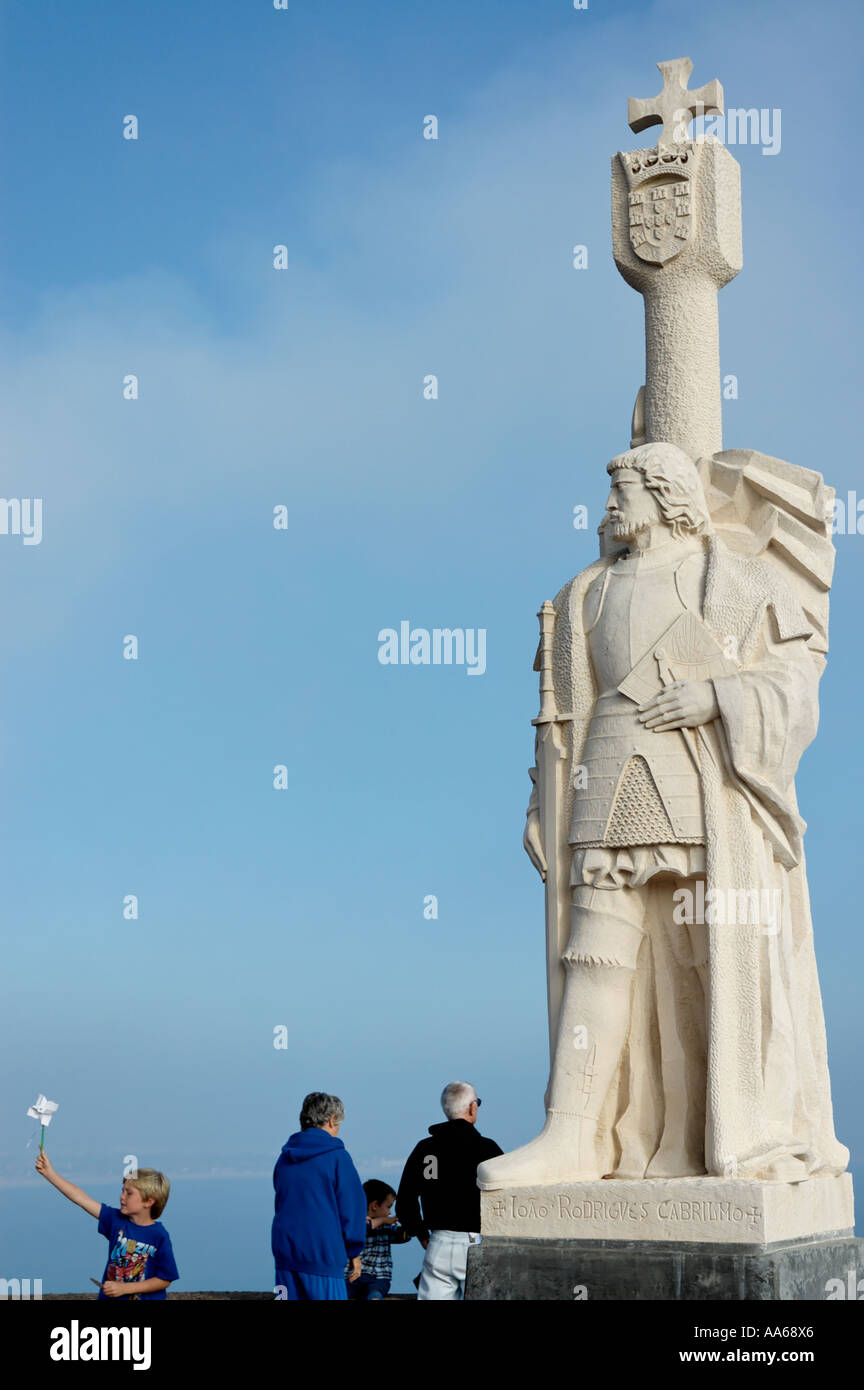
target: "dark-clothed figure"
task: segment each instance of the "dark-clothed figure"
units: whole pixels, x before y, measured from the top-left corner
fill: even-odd
[[[468,1247],[480,1241],[480,1194],[477,1184],[477,1164],[502,1153],[496,1142],[479,1134],[476,1125],[480,1101],[470,1083],[452,1082],[445,1088],[440,1101],[447,1121],[430,1126],[430,1137],[417,1144],[406,1162],[397,1196],[397,1207],[401,1224],[410,1235],[416,1235],[427,1249],[417,1295],[420,1300],[456,1300],[464,1297]]]

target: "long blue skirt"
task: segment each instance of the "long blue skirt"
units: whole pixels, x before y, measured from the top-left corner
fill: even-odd
[[[321,1276],[295,1271],[275,1269],[275,1283],[279,1292],[278,1297],[287,1301],[347,1301],[347,1291],[344,1277],[338,1278]]]

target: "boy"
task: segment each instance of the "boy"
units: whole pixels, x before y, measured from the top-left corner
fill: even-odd
[[[124,1180],[118,1210],[92,1199],[81,1189],[62,1177],[54,1170],[46,1152],[40,1151],[35,1168],[67,1198],[98,1219],[98,1229],[109,1241],[109,1254],[100,1289],[99,1298],[120,1298],[165,1301],[168,1285],[179,1277],[167,1229],[157,1220],[166,1205],[171,1186],[164,1174],[152,1169],[141,1169]]]
[[[405,1243],[411,1237],[390,1213],[397,1194],[384,1181],[369,1179],[363,1186],[367,1201],[367,1239],[361,1258],[361,1274],[347,1284],[349,1301],[380,1301],[388,1294],[392,1277],[392,1265],[391,1244]],[[346,1279],[350,1272],[346,1268]]]

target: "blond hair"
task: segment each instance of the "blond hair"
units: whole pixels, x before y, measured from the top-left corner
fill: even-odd
[[[159,1218],[167,1203],[170,1192],[170,1182],[162,1172],[151,1168],[141,1168],[127,1175],[127,1180],[140,1194],[145,1200],[150,1198],[154,1199],[150,1212],[154,1220]]]

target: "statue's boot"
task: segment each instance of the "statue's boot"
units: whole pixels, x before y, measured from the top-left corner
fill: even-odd
[[[678,992],[673,1017],[661,1011],[658,1021],[665,1101],[661,1142],[645,1170],[646,1178],[673,1178],[705,1175],[705,1101],[706,1079],[708,969],[707,959],[693,966],[701,988],[689,995]],[[662,959],[655,951],[655,986],[672,991],[675,987],[664,970]],[[707,937],[704,943],[704,953],[707,958]]]
[[[600,1112],[618,1066],[629,1028],[635,959],[643,933],[629,922],[594,910],[574,909],[574,929],[564,961],[567,972],[544,1129],[534,1140],[512,1152],[482,1163],[476,1176],[481,1189],[593,1180],[603,1177],[596,1155],[595,1144]]]

